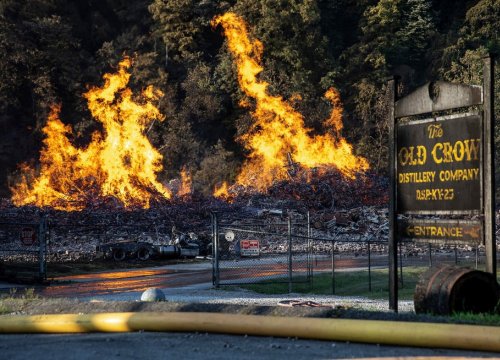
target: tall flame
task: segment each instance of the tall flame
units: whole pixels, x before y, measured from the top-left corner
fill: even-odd
[[[178,190],[176,194],[177,196],[182,197],[189,196],[192,192],[192,178],[189,172],[186,168],[182,168],[180,173],[181,179],[180,178],[181,183]]]
[[[227,182],[223,182],[220,186],[216,186],[214,190],[213,195],[216,199],[217,198],[224,200],[229,201],[231,197],[229,193],[229,189],[228,184]]]
[[[261,60],[263,45],[258,39],[250,40],[245,22],[234,13],[227,13],[212,19],[212,26],[222,25],[231,52],[237,65],[239,85],[246,95],[255,100],[256,108],[251,114],[255,120],[248,133],[240,137],[249,154],[237,179],[238,183],[245,186],[252,186],[264,191],[276,180],[285,179],[287,175],[285,164],[287,163],[287,153],[296,162],[307,168],[323,165],[331,165],[337,167],[341,173],[350,178],[354,178],[357,172],[365,171],[370,167],[364,158],[355,156],[352,152],[352,147],[341,134],[342,124],[342,107],[338,91],[332,88],[327,91],[325,96],[333,105],[332,115],[323,124],[331,131],[322,135],[313,135],[311,130],[305,127],[303,116],[281,97],[270,95],[267,82],[257,78],[262,71]]]
[[[47,123],[43,130],[45,137],[40,157],[40,168],[39,172],[24,165],[21,181],[11,189],[13,194],[12,199],[16,206],[29,204],[41,207],[48,206],[63,210],[80,210],[101,197],[114,197],[126,207],[133,206],[148,208],[153,197],[158,196],[169,199],[171,195],[170,191],[157,181],[156,176],[162,169],[162,156],[151,144],[145,134],[146,127],[155,119],[162,121],[164,117],[153,103],[164,94],[150,86],[141,92],[140,100],[134,101],[132,92],[127,86],[130,76],[127,70],[131,65],[130,59],[126,57],[120,62],[116,74],[104,74],[104,86],[94,87],[84,94],[93,117],[102,124],[103,131],[93,133],[91,142],[84,148],[75,147],[68,139],[72,132],[71,127],[63,124],[59,118],[60,106],[56,105],[52,107]]]

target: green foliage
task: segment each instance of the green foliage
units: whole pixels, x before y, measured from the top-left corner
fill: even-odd
[[[500,2],[493,0],[483,0],[479,1],[467,11],[464,22],[459,32],[460,36],[456,42],[443,50],[443,65],[439,72],[446,80],[471,84],[482,84],[482,77],[483,57],[490,53],[500,54]],[[497,64],[495,75],[495,118],[500,119],[500,79],[500,69]],[[497,126],[495,130],[496,158],[495,170],[496,168],[497,184],[500,177],[500,130]]]
[[[221,141],[219,141],[204,157],[197,172],[193,175],[193,181],[195,189],[206,195],[210,195],[216,187],[221,185],[225,181],[231,182],[235,180],[238,163],[235,158],[233,153],[225,149]]]
[[[456,313],[451,316],[454,322],[463,323],[467,323],[480,324],[490,326],[500,326],[500,314],[484,314],[462,313]]]
[[[38,294],[37,295],[34,288],[25,288],[23,292],[22,293],[18,293],[18,288],[12,288],[9,290],[9,294],[4,296],[3,299],[13,299],[32,300],[36,300],[40,298]]]

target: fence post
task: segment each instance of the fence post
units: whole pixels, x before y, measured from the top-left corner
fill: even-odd
[[[402,242],[399,242],[399,257],[400,277],[401,288],[405,287],[404,286],[403,273],[403,265],[402,248]]]
[[[429,267],[432,267],[432,244],[430,243],[428,244],[429,254]]]
[[[290,294],[292,291],[292,235],[291,222],[291,218],[289,214],[288,219],[288,289]]]
[[[475,268],[477,271],[478,267],[478,245],[476,245],[475,248]]]
[[[310,213],[311,212],[307,211],[307,266],[309,282],[312,289],[312,283],[313,279],[312,272],[312,243],[311,236],[310,217]]]
[[[371,271],[371,245],[369,240],[368,243],[368,272],[369,288],[370,293],[372,290]]]
[[[212,244],[211,253],[212,257],[211,261],[212,265],[212,284],[215,285],[215,225],[214,212],[211,212],[211,228]]]
[[[218,222],[218,217],[216,212],[212,212],[213,218],[213,241],[214,263],[214,277],[213,282],[216,288],[219,288],[220,283],[219,260],[220,253],[219,250],[219,245]]]
[[[38,232],[39,248],[39,280],[43,282],[46,278],[45,254],[46,248],[46,214],[41,214]]]
[[[334,259],[335,251],[335,243],[336,242],[332,241],[332,247],[331,251],[332,255],[331,258],[331,267],[332,289],[332,295],[335,295],[336,290],[335,285],[335,257]]]

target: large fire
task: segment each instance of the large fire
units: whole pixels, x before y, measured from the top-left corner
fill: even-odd
[[[325,120],[324,125],[329,131],[322,135],[313,135],[311,130],[305,127],[303,116],[281,97],[269,94],[267,82],[257,78],[262,71],[261,60],[264,45],[257,39],[250,39],[245,21],[233,13],[227,13],[212,20],[212,26],[222,25],[231,52],[237,65],[239,85],[245,94],[255,100],[256,107],[252,114],[254,121],[249,132],[240,138],[249,154],[237,179],[238,183],[244,186],[254,187],[261,191],[266,190],[275,180],[287,179],[287,155],[303,167],[310,168],[321,166],[335,166],[341,173],[350,178],[354,178],[358,172],[366,171],[369,167],[367,160],[353,154],[352,147],[341,134],[342,124],[342,107],[338,91],[332,88],[327,91],[325,96],[333,104],[333,110],[329,119]]]
[[[104,86],[94,87],[84,94],[93,117],[102,124],[102,132],[95,132],[90,143],[84,148],[75,147],[68,138],[72,132],[71,127],[63,124],[59,119],[60,105],[53,106],[46,125],[43,130],[45,137],[40,157],[40,166],[39,171],[24,165],[21,181],[11,189],[13,194],[12,199],[16,206],[29,204],[41,207],[47,206],[63,210],[79,210],[89,205],[97,199],[111,197],[116,199],[125,207],[135,206],[148,208],[153,197],[171,198],[171,192],[158,181],[156,176],[162,169],[162,156],[151,144],[145,134],[146,127],[155,119],[161,121],[165,118],[153,103],[161,97],[162,93],[150,86],[143,90],[139,100],[135,100],[131,90],[127,87],[130,77],[128,69],[131,65],[130,58],[125,58],[119,63],[117,73],[104,75]]]

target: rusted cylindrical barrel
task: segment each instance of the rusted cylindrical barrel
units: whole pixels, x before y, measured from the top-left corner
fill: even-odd
[[[475,313],[488,312],[492,312],[497,304],[499,299],[499,286],[494,276],[490,273],[463,267],[445,265],[443,266],[432,267],[422,275],[417,283],[414,295],[414,303],[416,313],[431,313],[444,315],[448,315],[457,312],[471,312]]]

